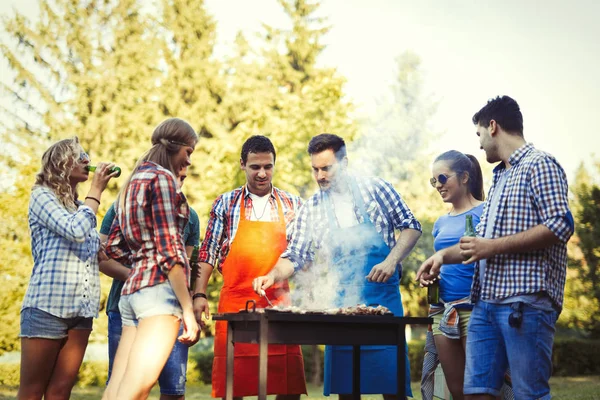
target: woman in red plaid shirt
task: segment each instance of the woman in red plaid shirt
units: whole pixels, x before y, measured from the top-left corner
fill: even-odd
[[[189,266],[182,237],[189,215],[189,208],[177,182],[179,171],[191,164],[190,157],[199,138],[188,123],[180,119],[172,118],[161,123],[152,134],[152,148],[141,157],[128,181],[123,187],[116,203],[116,217],[108,237],[107,254],[124,265],[133,265],[130,274],[124,285],[119,305],[123,326],[122,334],[115,358],[112,374],[103,398],[146,398],[164,366],[176,340],[192,346],[199,338],[199,328],[194,316],[189,289]],[[184,326],[183,335],[177,337],[182,319]]]

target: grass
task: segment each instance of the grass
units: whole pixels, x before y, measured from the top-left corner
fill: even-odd
[[[553,399],[558,400],[600,400],[600,376],[581,376],[579,377],[553,377],[550,381]],[[95,387],[80,388],[76,387],[73,391],[71,399],[76,400],[95,400],[100,398],[102,394],[103,388]],[[192,384],[188,385],[186,400],[206,400],[211,399],[210,394],[210,386]],[[310,386],[308,388],[309,395],[301,399],[336,399],[336,396],[326,397],[322,395],[322,387]],[[16,388],[9,388],[4,386],[0,386],[0,400],[15,399],[17,391]],[[412,387],[415,395],[415,399],[421,400],[419,382],[413,382]],[[159,400],[159,395],[158,388],[155,386],[149,398],[153,400]],[[381,396],[370,395],[361,397],[364,400],[381,399]],[[274,399],[274,396],[270,396],[269,399]]]

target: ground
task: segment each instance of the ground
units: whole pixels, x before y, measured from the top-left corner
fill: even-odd
[[[553,377],[551,381],[552,395],[554,400],[600,400],[600,376],[582,376],[580,377]],[[89,387],[87,388],[75,388],[71,397],[72,400],[95,400],[100,398],[102,394],[102,388],[96,387]],[[194,385],[188,385],[187,400],[206,400],[211,399],[210,394],[210,386]],[[335,395],[329,398],[322,395],[322,387],[308,386],[309,396],[303,396],[302,399],[336,399]],[[16,389],[0,386],[0,400],[14,399],[16,396]],[[415,395],[415,399],[421,400],[418,382],[413,382],[413,390]],[[159,394],[157,388],[155,387],[149,399],[155,400],[159,400]],[[381,396],[363,396],[363,400],[381,399]]]

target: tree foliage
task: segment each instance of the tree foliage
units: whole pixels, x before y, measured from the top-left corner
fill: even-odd
[[[422,262],[433,253],[433,244],[432,229],[435,219],[444,212],[445,206],[437,193],[429,184],[430,166],[434,156],[429,150],[429,144],[435,136],[430,124],[436,110],[436,103],[423,89],[423,76],[420,58],[413,51],[407,51],[397,58],[396,79],[388,95],[379,100],[376,113],[372,118],[364,121],[361,134],[351,146],[356,159],[350,162],[363,173],[380,177],[393,184],[422,225],[423,233],[414,249],[403,263],[402,295],[405,312],[409,315],[423,315],[425,311],[425,290],[419,287],[415,280],[416,271]]]
[[[600,217],[600,185],[587,171],[585,167],[581,164],[571,190],[575,196],[572,204],[575,220],[575,234],[569,246],[569,267],[565,303],[565,314],[562,319],[568,326],[580,329],[588,334],[593,338],[600,338],[600,268],[599,264],[600,256]],[[596,164],[597,172],[600,172],[600,164]]]
[[[191,174],[184,189],[192,205],[205,221],[213,201],[218,195],[241,184],[244,179],[239,167],[239,154],[243,141],[253,134],[265,134],[271,137],[278,151],[275,185],[296,193],[309,194],[312,183],[306,148],[309,138],[324,131],[338,132],[351,141],[357,128],[349,116],[353,106],[344,100],[343,80],[333,69],[318,67],[316,62],[322,50],[321,37],[328,30],[316,15],[318,3],[306,1],[279,1],[289,18],[289,28],[279,30],[265,26],[258,42],[249,43],[240,33],[236,54],[219,60],[214,56],[215,22],[207,13],[202,0],[163,0],[148,10],[134,0],[40,0],[40,20],[34,24],[19,14],[3,22],[4,35],[0,47],[3,57],[9,63],[13,76],[1,81],[5,98],[12,99],[14,107],[0,110],[11,124],[5,124],[5,139],[27,155],[29,167],[16,168],[18,160],[12,151],[0,160],[0,166],[15,175],[27,177],[5,187],[2,218],[10,222],[2,226],[2,249],[17,246],[19,250],[0,260],[3,280],[14,280],[10,290],[0,293],[0,317],[9,321],[1,347],[6,350],[17,347],[18,311],[31,269],[31,260],[26,220],[29,191],[41,154],[50,142],[76,134],[95,162],[102,160],[116,161],[126,173],[149,146],[152,129],[162,120],[174,116],[189,120],[201,137],[192,161]],[[119,187],[118,179],[103,197],[100,217],[113,200]],[[216,271],[208,289],[212,300],[217,298],[221,282],[220,276]],[[100,338],[106,333],[103,327],[94,338]],[[103,291],[108,291],[108,280],[103,280]],[[13,258],[21,260],[17,270]]]

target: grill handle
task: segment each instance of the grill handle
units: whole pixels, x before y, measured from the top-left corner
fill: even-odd
[[[245,312],[255,312],[256,310],[256,304],[255,300],[251,299],[246,301],[245,310]],[[248,307],[251,305],[251,308]]]

